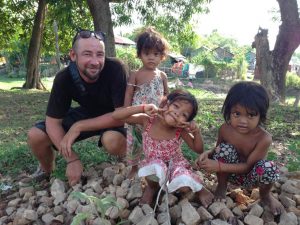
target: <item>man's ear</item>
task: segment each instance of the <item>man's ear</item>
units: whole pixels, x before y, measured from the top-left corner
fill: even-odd
[[[76,54],[73,48],[72,48],[69,53],[69,54],[71,61],[76,61]]]

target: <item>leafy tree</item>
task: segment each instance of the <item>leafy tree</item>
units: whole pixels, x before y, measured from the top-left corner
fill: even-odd
[[[253,42],[253,47],[256,48],[256,74],[260,74],[261,83],[266,87],[268,91],[270,96],[275,99],[280,99],[283,103],[285,100],[285,81],[289,63],[292,56],[294,52],[298,47],[300,43],[300,20],[299,16],[297,0],[277,0],[280,10],[281,19],[282,23],[279,30],[273,51],[269,50],[268,34],[268,30],[264,29],[259,29],[259,32],[256,34],[254,44]]]
[[[115,1],[99,0],[87,0],[93,19],[95,29],[104,31],[107,35],[106,48],[107,55],[111,56],[115,56],[115,47],[113,42],[114,38],[113,33],[113,25],[132,24],[132,15],[139,15],[139,19],[146,25],[150,25],[163,24],[159,22],[163,19],[164,23],[168,25],[166,32],[174,34],[179,34],[184,26],[189,22],[193,14],[206,11],[206,8],[203,8],[203,4],[211,1],[209,0],[190,0],[182,1],[178,0],[168,1],[158,0],[160,1],[152,0],[144,0],[140,1],[134,0]],[[114,22],[112,19],[113,16]]]

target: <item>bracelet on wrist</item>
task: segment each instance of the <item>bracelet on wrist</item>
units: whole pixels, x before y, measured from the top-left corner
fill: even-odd
[[[145,105],[143,103],[142,108],[142,112],[145,113]]]
[[[70,161],[67,162],[67,164],[68,164],[72,163],[81,159],[77,158],[75,159],[74,159]]]
[[[221,172],[221,161],[218,160],[218,164],[219,170],[218,172]]]

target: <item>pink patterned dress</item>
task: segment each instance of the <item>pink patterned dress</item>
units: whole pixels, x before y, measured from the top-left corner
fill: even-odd
[[[164,95],[164,90],[163,81],[160,72],[154,76],[152,80],[148,82],[141,85],[135,85],[136,89],[133,98],[132,105],[149,104],[151,103],[157,105],[158,107]],[[140,161],[143,156],[142,143],[142,127],[139,125],[131,125],[127,124],[127,152],[126,156],[128,164],[133,165],[138,165]]]
[[[149,133],[154,119],[155,118],[150,118],[146,128],[142,134],[143,138],[143,145],[145,157],[141,164],[138,174],[139,177],[144,177],[149,176],[149,179],[155,178],[155,181],[158,181],[161,187],[166,181],[168,190],[170,193],[175,191],[182,187],[190,187],[193,192],[199,191],[203,188],[202,182],[199,176],[193,172],[190,164],[187,159],[185,159],[181,151],[181,145],[183,141],[180,137],[181,129],[177,129],[175,137],[169,140],[158,140],[151,137]]]

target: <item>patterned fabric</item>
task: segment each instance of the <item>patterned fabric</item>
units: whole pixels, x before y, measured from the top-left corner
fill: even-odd
[[[168,191],[171,192],[175,191],[182,187],[189,187],[195,192],[201,190],[202,186],[200,177],[193,172],[189,162],[184,157],[181,151],[182,138],[181,140],[180,135],[181,130],[178,129],[175,137],[169,140],[159,140],[155,139],[150,136],[149,131],[155,118],[150,118],[149,122],[145,130],[142,134],[143,138],[143,144],[145,159],[141,163],[141,167],[139,170],[138,175],[142,177],[155,175],[158,179],[159,183],[162,186],[168,180]]]
[[[268,184],[273,183],[279,179],[279,170],[277,166],[273,161],[263,160],[259,160],[247,174],[230,174],[228,179],[231,183],[239,185],[245,188],[250,188],[256,186],[260,184]],[[237,151],[233,145],[225,143],[221,143],[217,148],[213,155],[212,154],[212,159],[217,160],[224,163],[239,163],[241,162]]]
[[[132,105],[148,104],[151,103],[159,106],[164,94],[164,88],[162,78],[159,72],[152,80],[147,83],[140,85],[136,86],[136,90],[133,97]],[[143,158],[142,141],[142,127],[139,125],[131,125],[127,124],[127,160],[128,164],[133,165],[138,165],[140,160]]]

